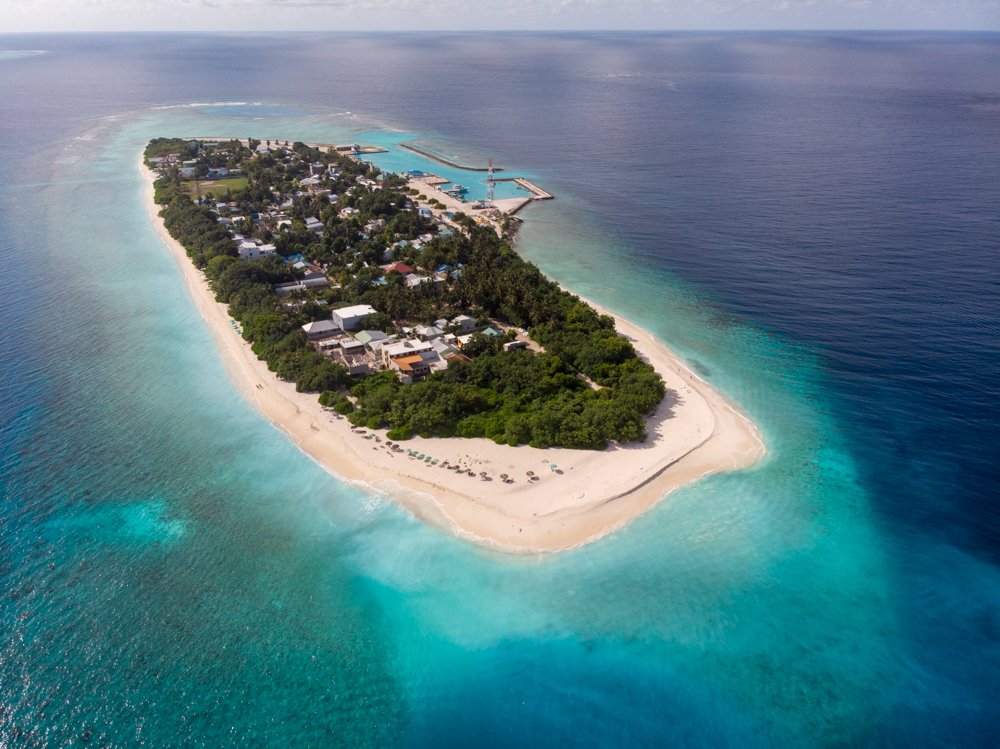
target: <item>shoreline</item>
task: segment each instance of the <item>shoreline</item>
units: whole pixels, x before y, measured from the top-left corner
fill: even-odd
[[[460,538],[501,551],[523,554],[567,550],[599,539],[647,511],[674,490],[712,473],[750,468],[767,452],[760,433],[750,420],[647,331],[580,296],[602,314],[613,316],[618,330],[662,376],[669,392],[647,422],[648,441],[593,451],[498,445],[489,439],[413,438],[401,446],[492,474],[508,473],[516,483],[483,480],[443,469],[386,449],[383,432],[381,444],[352,432],[350,422],[319,405],[317,394],[296,393],[294,383],[280,381],[253,353],[248,343],[232,328],[226,306],[217,302],[201,272],[194,266],[181,244],[168,234],[153,199],[153,174],[139,155],[139,170],[144,183],[143,198],[152,225],[180,268],[186,286],[221,355],[226,368],[241,395],[328,473],[376,493],[388,496],[417,517]],[[526,477],[529,470],[537,475],[532,481]]]

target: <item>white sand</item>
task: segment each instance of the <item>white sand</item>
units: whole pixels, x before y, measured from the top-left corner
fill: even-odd
[[[466,466],[477,474],[473,478],[387,450],[383,432],[381,445],[351,432],[348,421],[319,406],[316,394],[295,393],[294,384],[278,380],[233,329],[225,306],[217,302],[201,272],[194,267],[181,245],[168,234],[153,202],[153,174],[139,161],[146,187],[144,198],[150,218],[180,268],[193,299],[214,338],[233,381],[245,397],[313,459],[338,477],[360,482],[374,491],[387,494],[422,519],[461,537],[505,551],[522,553],[568,549],[604,536],[652,507],[676,488],[712,473],[749,467],[764,455],[765,446],[756,427],[717,391],[690,371],[683,362],[648,332],[613,314],[618,329],[662,376],[670,392],[646,424],[649,438],[645,443],[613,447],[601,452],[500,446],[487,439],[415,438],[401,444],[437,459]],[[504,472],[516,481],[508,485],[498,478]],[[481,480],[479,472],[486,471],[493,481]],[[529,481],[527,471],[533,471],[537,478]],[[554,463],[562,473],[549,469]]]

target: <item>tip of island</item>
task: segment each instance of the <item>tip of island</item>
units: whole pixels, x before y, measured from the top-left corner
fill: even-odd
[[[403,147],[455,169],[488,173],[486,198],[471,199],[468,189],[428,172],[383,173],[363,158],[383,148],[219,137],[154,138],[139,159],[150,218],[176,261],[234,383],[247,400],[312,458],[334,475],[396,500],[417,517],[456,536],[505,552],[532,553],[570,549],[600,538],[646,511],[675,489],[712,473],[749,468],[766,453],[760,432],[746,416],[649,332],[562,288],[511,249],[522,207],[553,196],[521,176],[494,177],[499,169],[458,165],[412,142]],[[493,186],[500,180],[516,183],[523,195],[496,199]]]

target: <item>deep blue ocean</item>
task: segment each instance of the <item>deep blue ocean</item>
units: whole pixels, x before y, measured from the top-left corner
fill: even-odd
[[[993,34],[263,34],[0,36],[0,746],[639,747],[997,747],[1000,740],[1000,36]],[[466,163],[493,160],[556,193],[557,200],[527,209],[518,248],[552,277],[654,331],[759,423],[769,445],[768,458],[754,470],[712,477],[677,492],[625,529],[579,550],[531,558],[496,554],[426,527],[390,501],[324,473],[235,392],[174,264],[148,222],[136,161],[147,139],[164,134],[384,143],[383,166],[433,168],[393,145],[411,138]]]

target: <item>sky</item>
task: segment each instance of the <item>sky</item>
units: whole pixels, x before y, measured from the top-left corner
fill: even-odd
[[[492,30],[497,29],[554,30],[645,29],[947,29],[1000,30],[1000,0],[431,0],[0,0],[0,31],[128,31],[395,30]]]

